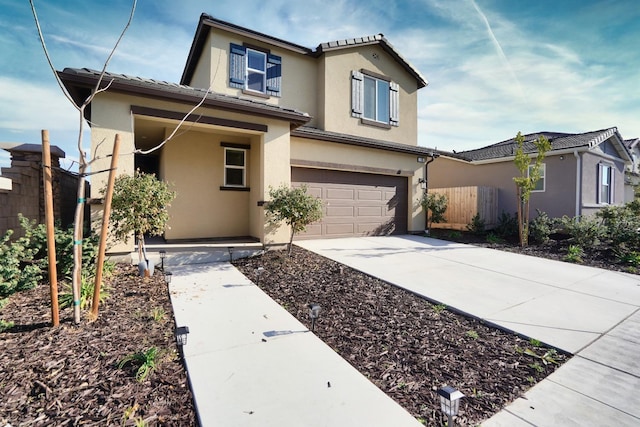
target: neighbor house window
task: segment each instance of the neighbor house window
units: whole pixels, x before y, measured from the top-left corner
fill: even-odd
[[[357,117],[362,119],[363,123],[370,124],[379,124],[389,126],[399,126],[399,85],[382,76],[362,70],[358,71],[353,70],[352,73],[352,116]]]
[[[603,204],[613,204],[613,169],[611,165],[601,163],[599,166],[599,198],[598,203]]]
[[[234,44],[230,44],[229,72],[229,86],[245,90],[252,93],[277,96],[281,96],[281,88],[282,62],[281,57],[274,55],[268,52]]]
[[[538,180],[536,181],[535,186],[532,191],[537,192],[544,192],[546,187],[545,188],[546,174],[546,164],[541,164],[539,171],[540,176]],[[529,165],[527,173],[528,178],[531,174],[533,170],[534,165]]]
[[[246,187],[246,151],[242,149],[229,148],[225,148],[224,154],[225,164],[224,171],[225,169],[224,185],[228,187]]]

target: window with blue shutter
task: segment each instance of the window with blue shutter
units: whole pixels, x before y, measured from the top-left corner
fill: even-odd
[[[230,48],[229,71],[229,85],[231,87],[273,96],[281,96],[282,60],[279,56],[231,43]]]
[[[351,76],[351,113],[352,117],[362,118],[363,122],[369,124],[380,123],[393,126],[399,126],[399,84],[385,79],[378,78],[363,72],[353,70]]]

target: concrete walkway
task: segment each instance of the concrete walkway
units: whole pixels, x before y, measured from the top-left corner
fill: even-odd
[[[636,276],[472,246],[452,243],[416,236],[401,236],[302,241],[300,246],[448,306],[577,355],[505,409],[482,425],[490,427],[505,426],[640,426],[640,285],[640,278]]]
[[[357,426],[378,427],[420,427],[420,423],[349,364],[230,264],[224,250],[207,250],[200,248],[196,254],[173,252],[167,257],[166,264],[173,274],[170,291],[177,326],[189,326],[188,344],[184,347],[185,361],[201,426],[320,427]]]

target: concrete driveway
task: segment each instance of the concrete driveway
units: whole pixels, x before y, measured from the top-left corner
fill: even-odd
[[[416,236],[375,237],[300,241],[298,245],[437,302],[577,355],[558,370],[504,410],[482,425],[489,426],[639,426],[640,420],[640,277],[632,275],[467,245]]]

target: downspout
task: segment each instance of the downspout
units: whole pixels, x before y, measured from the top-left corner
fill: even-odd
[[[581,157],[576,149],[573,153],[576,159],[576,184],[575,195],[576,199],[575,206],[575,217],[579,217],[581,213],[581,208],[580,210],[582,193],[581,188],[581,170],[582,166],[581,161]]]
[[[432,158],[425,163],[424,172],[424,177],[423,181],[424,185],[424,195],[428,194],[428,165],[432,162],[437,158],[439,157],[439,154],[435,153],[436,152],[432,152],[428,155]],[[425,209],[425,234],[428,235],[430,231],[429,229],[428,218],[428,213]]]

